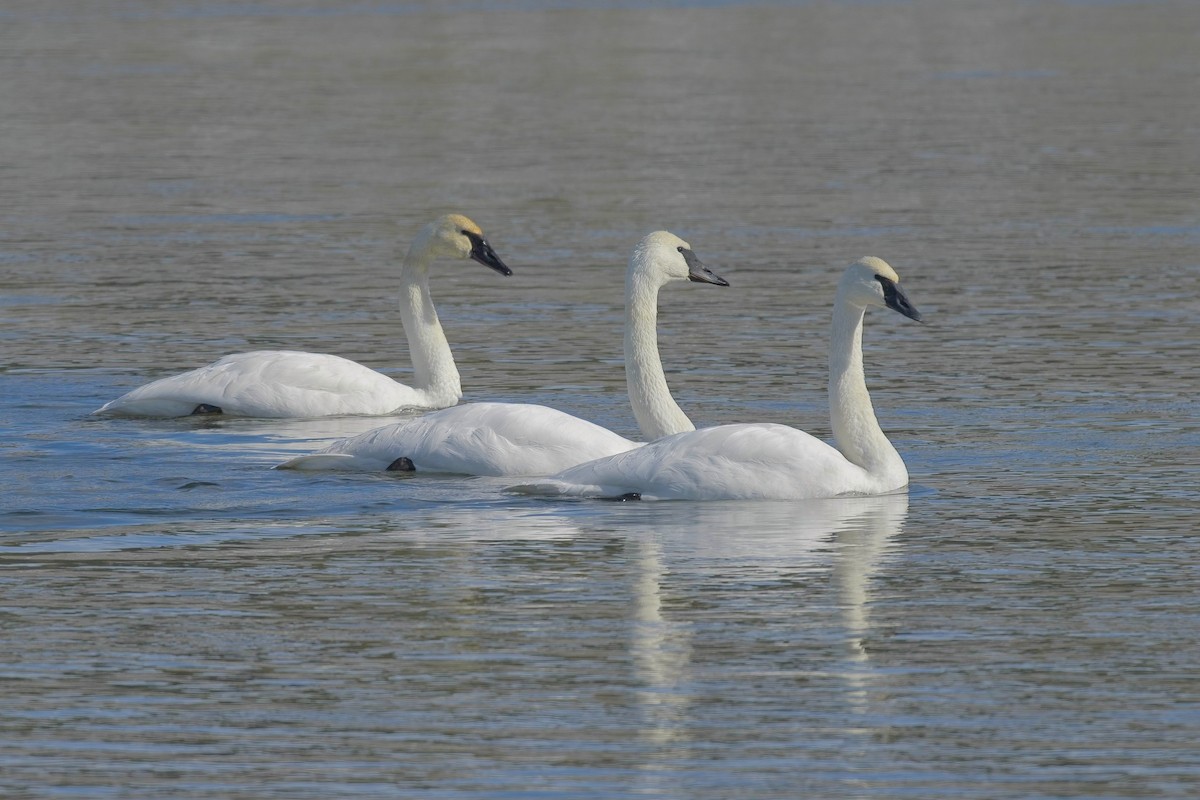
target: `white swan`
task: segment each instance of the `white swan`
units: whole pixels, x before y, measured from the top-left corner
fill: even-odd
[[[546,406],[509,403],[474,403],[441,410],[410,421],[384,426],[335,443],[317,453],[292,459],[279,467],[295,469],[408,470],[445,472],[487,476],[548,475],[576,464],[631,449],[640,445],[600,426]],[[682,239],[663,230],[644,237],[632,253],[626,274],[625,362],[630,402],[644,437],[652,438],[695,429],[693,424],[673,400],[659,358],[656,327],[659,288],[674,280],[688,280],[725,286],[729,283],[706,268]]]
[[[334,355],[293,351],[257,351],[228,355],[206,366],[146,384],[103,406],[94,413],[127,416],[175,417],[196,414],[224,414],[249,417],[292,418],[344,415],[383,415],[405,408],[442,408],[456,404],[461,397],[460,378],[428,289],[428,267],[438,257],[470,258],[507,276],[513,274],[494,252],[478,225],[463,215],[448,214],[422,227],[401,264],[400,316],[407,337],[414,369],[414,386],[407,386],[353,361]]]
[[[885,306],[919,322],[920,315],[899,288],[897,273],[882,259],[867,257],[848,267],[840,283],[835,298],[830,355],[829,399],[836,449],[800,430],[779,424],[741,424],[720,426],[665,437],[636,450],[580,464],[539,483],[513,487],[512,491],[535,494],[645,499],[801,499],[884,494],[907,486],[907,467],[878,424],[866,386],[862,363],[862,323],[867,306]]]

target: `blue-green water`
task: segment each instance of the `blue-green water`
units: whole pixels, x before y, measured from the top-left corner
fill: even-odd
[[[1200,105],[1199,11],[1187,2],[880,3],[258,3],[13,3],[0,14],[0,683],[0,794],[7,797],[232,798],[426,797],[915,798],[1192,798],[1200,788],[1200,570],[1196,302],[1200,289]],[[624,262],[638,237],[659,227],[681,234],[732,287],[672,286],[663,292],[660,341],[672,389],[697,424],[775,420],[829,435],[823,387],[830,299],[843,266],[865,253],[888,259],[929,324],[873,312],[866,331],[866,368],[877,412],[913,475],[907,496],[808,503],[558,503],[503,494],[505,479],[273,472],[275,462],[387,420],[118,420],[88,413],[133,386],[242,350],[271,346],[338,353],[405,379],[409,364],[395,309],[395,264],[416,228],[447,209],[470,214],[516,273],[509,280],[467,264],[440,264],[430,282],[470,399],[545,402],[633,436],[620,361]]]

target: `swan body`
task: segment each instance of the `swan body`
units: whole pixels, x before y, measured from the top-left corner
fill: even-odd
[[[645,500],[666,499],[813,499],[850,494],[873,495],[899,488],[869,475],[865,469],[852,464],[835,448],[803,431],[785,425],[772,423],[749,423],[718,426],[666,437],[647,444],[640,449],[581,464],[554,476],[542,485],[524,490],[528,493],[613,498],[636,494]]]
[[[442,408],[456,404],[462,395],[459,375],[428,290],[428,266],[438,257],[470,258],[506,276],[512,273],[491,248],[478,225],[462,215],[449,214],[425,226],[413,242],[402,264],[400,313],[414,363],[414,385],[406,386],[383,374],[340,356],[294,351],[254,351],[226,356],[204,367],[148,383],[103,406],[94,413],[127,416],[177,417],[200,413],[219,413],[247,417],[292,418],[343,415],[383,415],[407,408]]]
[[[447,472],[486,476],[546,476],[580,463],[634,449],[640,445],[592,423],[543,405],[479,402],[433,412],[414,420],[392,424],[338,441],[318,453],[291,459],[279,467],[292,469],[403,470]],[[658,291],[672,280],[688,280],[726,286],[727,282],[706,268],[682,239],[661,230],[645,237],[634,250],[626,275],[626,320],[625,353],[629,397],[642,433],[650,439],[695,428],[671,396],[658,354],[656,332]]]
[[[491,476],[549,475],[575,463],[619,453],[639,445],[600,426],[543,405],[507,403],[471,403],[434,412],[409,421],[381,427],[335,443],[319,453],[294,459],[283,467],[305,469],[350,469],[375,472],[393,469]]]
[[[836,448],[802,431],[780,424],[735,424],[681,433],[652,442],[637,450],[582,463],[535,484],[511,487],[521,493],[592,497],[627,497],[631,499],[810,499],[852,495],[879,495],[907,487],[908,474],[902,459],[880,429],[866,387],[862,364],[861,333],[866,307],[886,306],[919,321],[921,316],[900,290],[895,270],[879,258],[865,258],[850,266],[840,282],[835,302],[829,384],[831,415]]]
[[[177,417],[192,415],[201,404],[221,409],[225,414],[249,417],[280,417],[295,418],[361,414],[384,415],[401,408],[424,407],[431,402],[440,405],[444,398],[429,397],[429,393],[401,384],[378,372],[353,361],[334,355],[296,351],[255,351],[228,355],[206,366],[142,386],[107,404],[96,412],[126,416]]]

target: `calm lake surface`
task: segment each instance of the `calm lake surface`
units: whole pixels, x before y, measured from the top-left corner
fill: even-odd
[[[0,14],[0,793],[13,798],[998,798],[1200,797],[1200,429],[1197,333],[1200,287],[1200,6],[1189,1],[829,2],[180,2],[7,0]],[[272,464],[388,420],[101,420],[88,412],[138,384],[250,348],[291,348],[342,354],[406,381],[410,362],[395,308],[396,264],[419,226],[451,209],[474,217],[516,274],[506,279],[470,262],[438,264],[431,285],[470,399],[547,403],[635,436],[621,369],[622,275],[632,244],[658,227],[678,233],[733,286],[672,285],[663,292],[660,341],[674,394],[699,425],[775,420],[828,437],[825,377],[830,305],[841,269],[863,254],[888,259],[928,325],[876,310],[867,317],[865,362],[877,412],[913,476],[907,495],[809,503],[562,503],[503,494],[507,480],[278,472]]]

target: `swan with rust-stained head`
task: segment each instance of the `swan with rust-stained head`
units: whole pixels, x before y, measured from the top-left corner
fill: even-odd
[[[127,416],[176,417],[198,414],[223,414],[248,417],[297,418],[343,415],[384,415],[408,408],[442,408],[456,404],[462,396],[459,374],[428,290],[428,268],[436,258],[469,258],[506,276],[513,274],[491,248],[478,225],[463,215],[448,214],[424,226],[413,241],[401,265],[400,317],[406,334],[414,370],[413,386],[408,386],[353,361],[334,355],[293,351],[257,351],[228,355],[206,366],[144,385],[103,406],[94,413]]]
[[[432,471],[487,476],[548,475],[578,463],[636,448],[639,444],[593,423],[542,405],[507,403],[471,403],[428,414],[414,420],[388,425],[335,443],[317,453],[292,459],[279,466],[294,469],[320,469]],[[632,253],[626,274],[625,364],[630,401],[643,436],[651,439],[695,428],[672,398],[658,353],[656,323],[659,290],[669,282],[685,280],[727,286],[727,281],[711,272],[696,256],[686,241],[663,230],[644,237]]]
[[[636,450],[584,463],[559,473],[542,482],[513,487],[510,491],[531,494],[629,499],[809,499],[853,495],[878,495],[900,490],[909,484],[905,463],[879,426],[866,386],[862,361],[862,333],[865,311],[870,307],[887,307],[919,322],[921,317],[900,288],[897,272],[881,259],[868,256],[849,266],[839,284],[835,299],[830,354],[829,399],[836,448],[798,429],[776,423],[725,425],[668,436]]]

